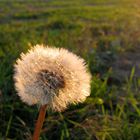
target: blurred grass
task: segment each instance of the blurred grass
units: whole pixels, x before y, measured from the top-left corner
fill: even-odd
[[[21,102],[15,93],[12,76],[13,74],[13,65],[21,52],[26,52],[29,47],[38,43],[67,48],[71,51],[83,57],[87,62],[89,66],[89,69],[93,75],[91,86],[91,96],[87,99],[85,103],[77,105],[78,106],[73,105],[67,110],[61,114],[57,113],[48,112],[44,127],[42,131],[41,140],[54,139],[95,140],[135,140],[140,138],[140,110],[139,106],[140,98],[140,78],[134,76],[135,68],[133,68],[130,77],[127,77],[126,82],[122,82],[122,79],[119,79],[112,69],[112,63],[114,63],[118,54],[130,51],[139,51],[140,39],[140,30],[139,26],[140,18],[140,11],[139,7],[140,3],[138,0],[86,0],[67,1],[61,0],[38,0],[34,1],[32,0],[24,1],[6,0],[0,2],[0,127],[0,139],[12,139],[14,140],[31,139],[31,135],[33,131],[35,121],[38,111],[35,106],[30,107],[22,103]]]

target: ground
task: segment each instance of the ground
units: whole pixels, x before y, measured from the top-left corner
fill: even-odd
[[[140,4],[139,0],[72,0],[68,1],[64,0],[32,0],[24,1],[6,0],[0,2],[0,125],[0,139],[18,140],[31,139],[34,128],[35,121],[38,114],[38,108],[35,106],[28,106],[21,102],[15,91],[13,77],[13,66],[16,60],[20,55],[21,52],[26,52],[32,46],[36,44],[44,44],[59,47],[64,47],[85,59],[92,75],[91,90],[91,94],[84,103],[76,105],[72,105],[65,111],[61,113],[48,111],[40,139],[45,140],[59,139],[64,140],[134,140],[138,140],[140,137],[140,69],[140,30],[139,26],[140,20]]]

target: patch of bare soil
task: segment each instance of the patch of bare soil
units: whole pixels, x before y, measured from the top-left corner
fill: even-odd
[[[118,77],[119,78],[123,79],[130,76],[131,71],[134,66],[135,68],[135,76],[136,78],[140,78],[140,48],[138,48],[134,51],[130,51],[122,53],[121,53],[117,56],[117,60],[114,62],[113,66],[113,70]]]

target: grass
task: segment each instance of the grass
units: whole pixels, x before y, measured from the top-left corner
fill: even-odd
[[[0,2],[0,84],[0,139],[7,139],[18,140],[31,139],[32,132],[33,132],[35,120],[37,116],[38,110],[36,106],[30,107],[21,102],[15,91],[12,77],[13,75],[13,65],[21,52],[26,52],[30,46],[39,43],[47,44],[58,47],[64,47],[86,59],[86,61],[93,76],[91,86],[91,96],[87,99],[85,103],[77,105],[71,105],[64,113],[54,113],[49,111],[42,131],[41,140],[55,139],[66,140],[118,140],[135,140],[140,138],[140,95],[140,78],[135,74],[137,69],[133,67],[129,76],[119,78],[113,67],[119,54],[123,54],[129,52],[138,52],[140,43],[140,32],[139,25],[140,17],[139,15],[140,11],[139,6],[140,2],[137,0],[87,0],[73,0],[69,1],[59,0],[48,0],[35,1],[31,0],[25,1],[6,0]]]

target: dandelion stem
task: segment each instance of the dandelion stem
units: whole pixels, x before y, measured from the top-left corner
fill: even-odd
[[[39,140],[39,138],[42,126],[43,126],[44,118],[45,120],[46,109],[47,105],[44,105],[40,107],[39,115],[37,120],[34,132],[33,136],[33,140]]]

